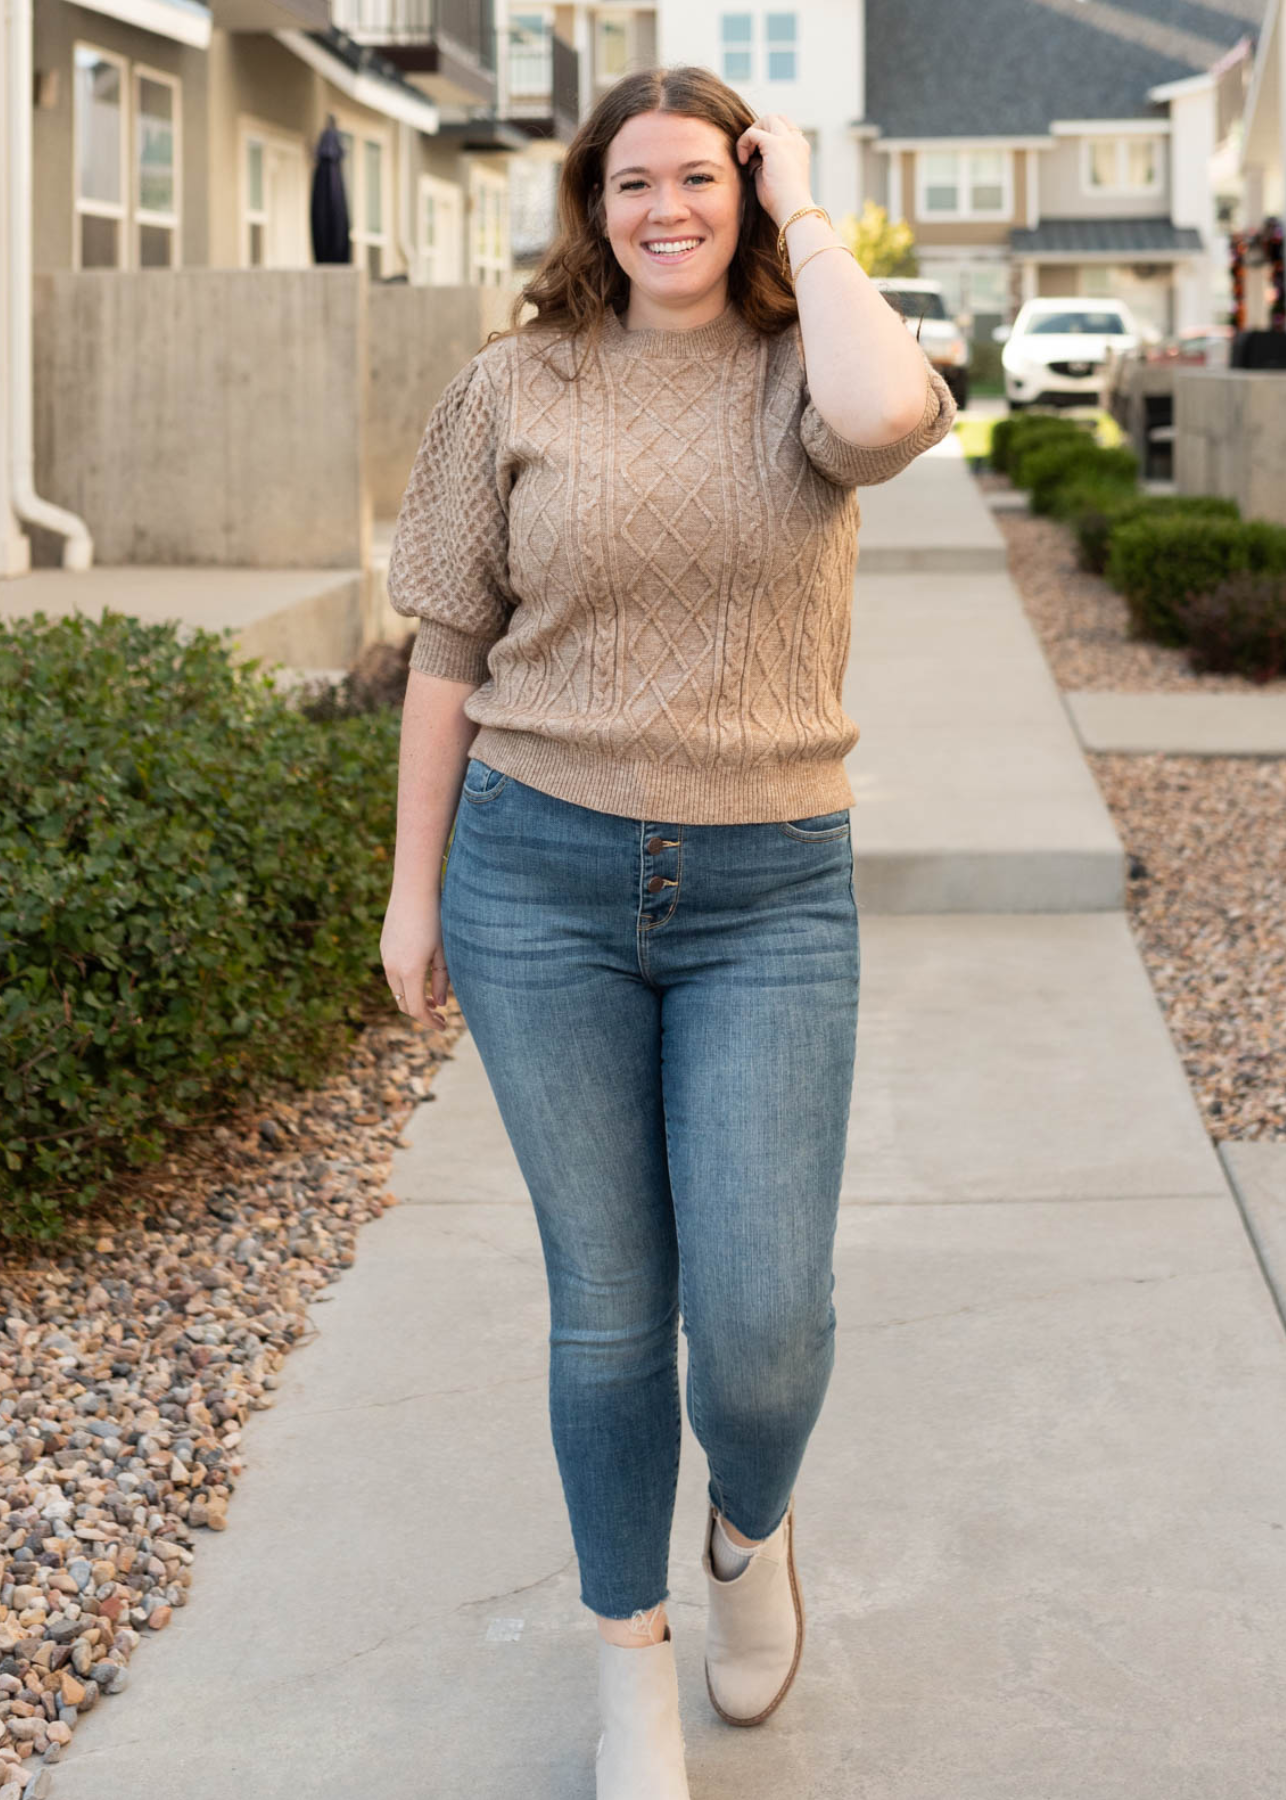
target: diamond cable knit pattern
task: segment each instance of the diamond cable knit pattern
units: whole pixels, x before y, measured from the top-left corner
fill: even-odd
[[[811,404],[798,325],[772,338],[753,331],[734,306],[697,329],[628,331],[613,313],[579,380],[568,383],[542,365],[527,333],[485,346],[444,390],[427,423],[398,516],[387,578],[393,608],[419,621],[412,668],[476,684],[463,709],[480,727],[471,751],[497,769],[578,805],[661,823],[744,823],[803,818],[854,804],[843,761],[860,734],[841,709],[860,521],[856,488],[891,479],[949,431],[957,409],[946,385],[925,359],[926,399],[920,424],[894,444],[860,447],[837,436]],[[572,369],[584,350],[543,334],[540,345],[557,368]]]

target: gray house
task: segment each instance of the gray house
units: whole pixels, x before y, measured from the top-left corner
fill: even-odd
[[[984,0],[866,0],[865,116],[852,126],[861,141],[862,191],[914,227],[923,275],[943,281],[951,311],[972,313],[976,340],[1034,295],[1116,295],[1146,324],[1162,334],[1224,318],[1227,308],[1227,236],[1230,202],[1211,177],[1230,121],[1219,101],[1221,77],[1231,64],[1250,63],[1268,0]]]

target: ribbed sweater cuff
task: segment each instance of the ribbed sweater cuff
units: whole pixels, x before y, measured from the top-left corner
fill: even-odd
[[[421,672],[480,686],[489,679],[488,655],[492,645],[491,641],[481,640],[436,620],[421,617],[409,667]]]
[[[926,361],[928,387],[920,422],[902,438],[886,445],[862,446],[840,437],[827,427],[829,438],[828,454],[838,475],[852,480],[858,485],[873,485],[896,475],[916,457],[946,434],[941,427],[941,416],[945,407],[954,411],[954,403],[944,378]]]

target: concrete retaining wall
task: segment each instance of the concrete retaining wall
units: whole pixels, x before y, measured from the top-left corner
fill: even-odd
[[[1259,517],[1286,524],[1286,372],[1194,368],[1175,370],[1175,481],[1179,493],[1217,495],[1237,499],[1244,517]]]
[[[369,292],[369,357],[368,471],[376,518],[395,518],[429,414],[445,386],[482,345],[491,329],[505,329],[514,292],[508,288],[468,286],[372,285]]]
[[[366,475],[367,281],[355,266],[299,270],[58,271],[36,275],[34,351],[36,485],[40,493],[86,518],[99,564],[248,565],[269,568],[363,568],[369,560],[371,505]],[[57,566],[60,541],[38,531],[32,554],[38,565]]]

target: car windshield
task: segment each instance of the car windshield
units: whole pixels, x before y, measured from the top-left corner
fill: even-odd
[[[916,318],[945,319],[947,315],[940,292],[930,291],[884,288],[886,298],[903,317]]]
[[[1113,310],[1101,309],[1090,311],[1075,310],[1038,314],[1031,317],[1025,328],[1026,334],[1037,335],[1129,335],[1120,313]]]

